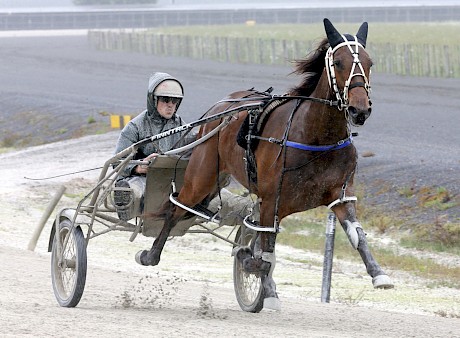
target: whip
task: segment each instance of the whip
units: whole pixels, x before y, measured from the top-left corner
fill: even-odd
[[[63,174],[41,178],[32,178],[24,176],[24,179],[31,180],[46,180],[60,177],[67,176],[80,173],[96,170],[104,168],[102,167],[97,167],[95,168],[87,169]]]

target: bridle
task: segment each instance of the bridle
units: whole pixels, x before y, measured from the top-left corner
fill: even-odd
[[[333,90],[338,102],[338,108],[341,112],[343,108],[348,115],[348,95],[350,90],[356,87],[363,87],[366,91],[369,99],[371,89],[369,81],[365,73],[359,57],[359,47],[364,48],[364,47],[358,40],[356,36],[354,36],[354,40],[350,41],[343,35],[342,36],[344,42],[337,44],[334,48],[330,47],[328,49],[325,56],[325,61],[326,71],[330,88]],[[343,46],[347,46],[354,58],[352,67],[350,71],[350,75],[346,81],[342,93],[338,88],[335,71],[333,56],[336,51]],[[356,76],[362,76],[365,82],[358,82],[351,84],[352,79]],[[355,73],[356,66],[358,66],[360,72]]]

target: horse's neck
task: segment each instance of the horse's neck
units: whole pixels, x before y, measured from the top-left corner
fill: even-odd
[[[340,111],[335,107],[329,106],[323,103],[316,102],[312,102],[308,105],[306,105],[307,108],[300,112],[301,117],[306,125],[306,131],[305,135],[307,142],[311,142],[321,144],[331,144],[347,137],[349,131],[344,111]],[[335,97],[330,89],[327,79],[323,74],[316,88],[311,95],[312,97],[331,100],[335,100]]]

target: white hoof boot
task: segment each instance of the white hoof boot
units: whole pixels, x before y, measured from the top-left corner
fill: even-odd
[[[385,289],[389,289],[394,288],[394,285],[389,276],[385,275],[378,275],[372,279],[372,281],[374,288]]]
[[[140,258],[142,253],[143,253],[144,250],[142,250],[138,251],[135,255],[135,259],[136,263],[141,264],[139,265],[143,265]]]
[[[268,309],[276,311],[280,311],[281,309],[281,303],[279,299],[280,298],[272,297],[267,297],[269,298],[265,298],[264,301],[263,307],[264,309]]]

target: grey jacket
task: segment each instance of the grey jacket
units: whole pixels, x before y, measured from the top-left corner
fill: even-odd
[[[141,140],[185,124],[181,118],[175,113],[171,119],[164,119],[154,108],[154,111],[144,111],[133,119],[123,128],[117,142],[115,154],[127,148],[133,144]],[[183,146],[195,140],[197,136],[191,131],[185,139],[179,140],[187,132],[180,132],[161,139],[154,143],[150,142],[140,147],[134,159],[142,159],[155,152],[160,153]],[[122,173],[123,177],[131,176],[135,165],[128,165]]]

